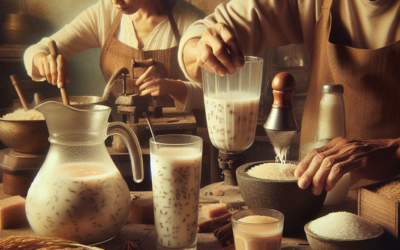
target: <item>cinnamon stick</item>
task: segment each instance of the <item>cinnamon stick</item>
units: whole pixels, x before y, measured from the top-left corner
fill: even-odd
[[[203,221],[198,223],[198,232],[200,232],[217,225],[224,222],[228,222],[228,219],[230,219],[232,215],[231,213],[227,213],[219,217]]]
[[[228,245],[227,243],[228,241],[233,242],[233,231],[230,231],[225,234],[221,235],[222,237],[219,239],[218,239],[220,243],[224,246]]]
[[[233,235],[232,222],[230,222],[230,223],[222,227],[215,230],[214,231],[213,233],[214,235],[223,246],[226,246],[228,241],[234,242],[233,241]]]
[[[235,250],[235,246],[236,245],[232,244],[228,246],[220,249],[218,250]]]
[[[221,235],[225,234],[230,231],[232,231],[232,222],[228,223],[228,224],[221,227],[215,230],[214,231],[213,233],[215,237],[220,238],[221,236]]]

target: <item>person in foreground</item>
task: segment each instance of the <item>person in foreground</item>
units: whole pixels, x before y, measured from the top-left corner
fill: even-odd
[[[200,21],[194,23],[183,37],[178,54],[180,66],[188,78],[201,82],[201,68],[222,76],[234,73],[236,69],[242,67],[244,62],[244,55],[259,55],[266,50],[268,46],[284,46],[290,44],[304,44],[311,64],[311,77],[303,115],[300,145],[314,141],[317,124],[318,110],[322,86],[326,83],[342,84],[345,89],[344,97],[348,139],[344,138],[336,138],[323,147],[313,150],[301,161],[296,170],[295,176],[299,177],[298,186],[303,189],[312,184],[313,193],[319,195],[323,189],[330,191],[344,174],[348,172],[357,177],[373,180],[382,180],[392,178],[400,173],[400,113],[396,109],[400,104],[398,96],[400,92],[400,71],[397,66],[400,62],[400,16],[396,14],[400,7],[400,1],[390,0],[357,0],[353,1],[339,0],[289,0],[285,1],[273,0],[233,0],[228,3],[219,5],[213,14]]]
[[[177,58],[177,49],[181,36],[193,22],[205,16],[203,12],[184,0],[99,0],[98,2],[84,11],[69,24],[53,35],[28,48],[24,55],[24,62],[29,76],[36,81],[43,81],[47,79],[49,83],[60,87],[69,82],[69,67],[66,59],[86,49],[101,47],[100,66],[105,79],[108,82],[114,72],[123,67],[128,68],[132,77],[132,60],[154,59],[154,65],[142,70],[140,75],[134,74],[139,79],[127,79],[127,92],[132,93],[134,89],[136,94],[156,96],[162,106],[175,106],[180,109],[190,109],[204,106],[202,89],[199,84],[187,81],[178,65]],[[55,41],[59,51],[58,57],[50,55],[48,43],[51,39]],[[122,86],[114,85],[112,91],[116,97],[122,91]]]

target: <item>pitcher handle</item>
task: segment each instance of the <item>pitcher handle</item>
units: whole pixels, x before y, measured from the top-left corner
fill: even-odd
[[[141,148],[137,137],[134,132],[129,126],[124,123],[120,122],[113,122],[108,124],[107,132],[107,136],[116,134],[120,135],[123,139],[127,146],[130,157],[132,168],[133,178],[136,183],[139,183],[143,181],[144,175],[142,155]]]

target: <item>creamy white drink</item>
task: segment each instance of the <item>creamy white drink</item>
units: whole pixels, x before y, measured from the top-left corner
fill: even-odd
[[[209,135],[212,143],[216,148],[228,151],[242,151],[248,148],[253,142],[255,135],[259,106],[260,97],[250,97],[248,93],[238,92],[233,91],[228,94],[220,94],[219,98],[212,98],[205,96],[205,106]]]
[[[32,184],[28,195],[30,198],[26,200],[26,209],[27,217],[31,226],[35,232],[42,236],[49,236],[59,237],[79,242],[85,244],[91,244],[101,242],[109,239],[115,236],[125,224],[129,213],[130,203],[130,193],[126,183],[119,172],[116,168],[108,168],[99,164],[77,163],[73,163],[54,168],[54,173],[47,172],[45,177],[38,176]],[[47,187],[51,187],[50,191]]]
[[[202,156],[198,149],[190,148],[166,148],[158,148],[155,153],[151,152],[151,165],[154,207],[154,211],[156,234],[156,238],[159,245],[169,248],[178,248],[192,245],[196,242],[198,217],[198,208],[200,181],[200,175]]]

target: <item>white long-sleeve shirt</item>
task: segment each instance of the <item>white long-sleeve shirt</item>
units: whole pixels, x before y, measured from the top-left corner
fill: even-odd
[[[68,58],[82,51],[92,48],[98,48],[103,46],[114,19],[118,11],[113,5],[110,0],[99,0],[98,2],[84,11],[69,24],[65,25],[62,29],[48,38],[44,38],[38,43],[29,47],[24,54],[24,62],[28,74],[34,81],[45,81],[44,77],[33,75],[32,71],[33,61],[33,57],[38,53],[43,52],[49,54],[48,42],[53,39],[56,43],[59,51],[64,57]],[[152,32],[148,38],[143,50],[151,50],[168,49],[177,45],[177,43],[168,18],[165,18]],[[183,0],[178,0],[172,11],[172,13],[181,36],[194,21],[204,18],[205,14],[194,6]],[[138,42],[132,21],[128,15],[123,15],[115,36],[118,40],[134,48],[138,49]],[[186,103],[182,105],[176,105],[181,108],[190,109],[203,107],[203,94],[201,85],[194,82],[184,81],[187,89]]]
[[[293,44],[305,44],[307,53],[310,59],[313,52],[314,38],[314,31],[324,0],[232,0],[227,3],[221,4],[215,9],[214,13],[208,16],[203,20],[195,21],[183,36],[180,45],[178,57],[180,66],[187,78],[192,80],[185,69],[183,62],[183,47],[191,38],[200,38],[206,28],[211,27],[217,23],[222,22],[230,26],[243,48],[245,55],[261,55],[270,45],[278,47]],[[332,21],[333,19],[332,29],[334,36],[330,38],[330,42],[363,49],[375,49],[383,47],[400,40],[400,17],[399,13],[400,7],[400,1],[396,0],[335,0],[331,7]]]

